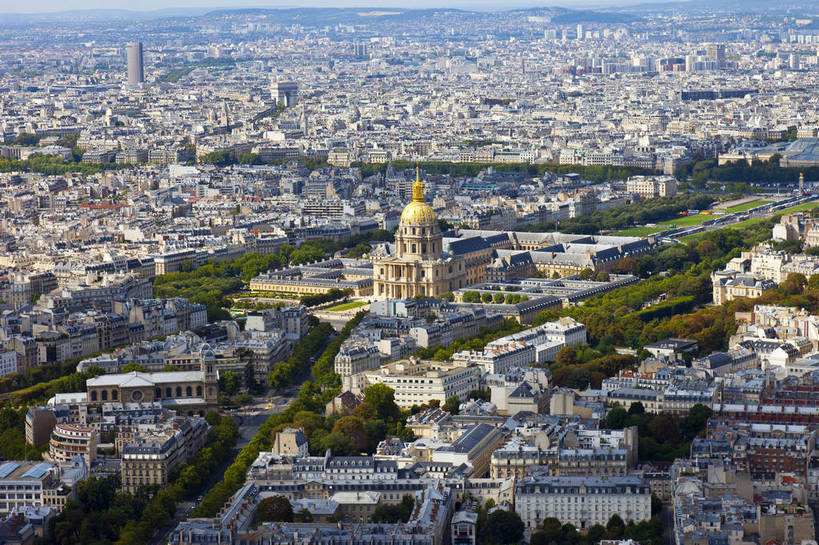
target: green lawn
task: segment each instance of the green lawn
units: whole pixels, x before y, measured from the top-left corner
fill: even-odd
[[[677,227],[688,227],[698,225],[710,219],[715,219],[721,216],[721,214],[697,214],[695,215],[682,215],[672,219],[658,222],[656,227],[635,227],[618,231],[613,235],[622,236],[645,236],[659,232],[672,226]],[[743,212],[770,202],[765,200],[758,199],[743,204],[728,208],[727,213]],[[794,207],[795,208],[788,211],[797,211],[800,207]]]
[[[770,217],[775,218],[788,213],[811,210],[815,208],[819,207],[819,202],[813,201],[777,211]],[[742,229],[748,226],[762,221],[769,218],[762,217],[760,218],[752,218],[735,224],[727,225],[719,229]],[[689,242],[700,237],[704,233],[696,233],[679,239],[683,242]]]
[[[333,312],[340,312],[353,309],[364,306],[368,304],[367,302],[357,301],[353,301],[355,302],[350,302],[341,304],[325,309],[326,311]]]
[[[676,218],[658,223],[658,225],[669,226],[684,227],[698,225],[705,221],[719,217],[719,215],[704,215],[699,214],[695,215],[680,216]]]
[[[769,204],[771,201],[759,199],[751,201],[742,204],[730,207],[725,210],[730,213],[743,212],[762,205],[765,204]]]
[[[802,211],[806,211],[811,210],[815,208],[819,208],[819,201],[813,201],[798,205],[793,207],[778,211],[773,216],[778,216],[786,213],[790,213]]]
[[[272,291],[260,292],[258,291],[254,292],[248,291],[238,293],[235,297],[237,299],[253,297],[260,298],[276,298],[295,299],[299,299],[300,295],[296,293],[288,292],[276,292]]]
[[[665,227],[647,227],[643,226],[641,227],[634,227],[613,233],[614,236],[631,236],[642,237],[646,236],[662,231],[666,229]]]
[[[740,230],[750,225],[769,219],[770,218],[761,217],[759,218],[754,218],[740,222],[735,224],[731,224],[716,230],[729,229],[738,229]],[[688,242],[696,240],[706,233],[696,233],[691,235],[685,236],[679,240],[683,242]]]

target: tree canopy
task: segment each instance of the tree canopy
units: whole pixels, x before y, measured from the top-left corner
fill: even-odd
[[[265,522],[293,522],[294,516],[294,512],[290,500],[283,496],[279,495],[264,498],[260,501],[254,514],[254,524]]]
[[[483,530],[483,543],[487,545],[504,545],[522,542],[525,527],[520,517],[516,512],[498,509],[488,514]]]

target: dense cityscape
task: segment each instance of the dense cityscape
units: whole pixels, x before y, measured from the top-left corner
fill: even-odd
[[[0,529],[0,545],[815,545],[819,483],[819,9],[809,3],[691,1],[592,8],[176,8],[154,11],[100,10],[0,14]]]

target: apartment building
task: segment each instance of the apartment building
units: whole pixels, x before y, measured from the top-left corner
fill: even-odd
[[[713,300],[714,304],[719,305],[738,298],[757,298],[761,296],[763,292],[776,287],[776,283],[771,280],[766,279],[750,274],[744,274],[726,270],[727,271],[716,271],[711,274],[711,278],[713,286]]]
[[[47,444],[51,438],[51,434],[57,423],[57,417],[54,409],[47,407],[37,407],[31,406],[27,411],[25,426],[26,443],[37,448]]]
[[[490,478],[513,478],[520,480],[533,472],[543,472],[547,474],[554,474],[554,469],[557,464],[558,449],[545,449],[530,443],[523,437],[515,436],[502,446],[496,449],[491,455],[490,468]]]
[[[288,427],[276,433],[272,446],[272,450],[275,454],[282,455],[303,457],[308,456],[308,441],[302,428],[292,428]]]
[[[18,371],[26,371],[39,365],[39,354],[37,342],[34,338],[22,335],[13,335],[5,341],[5,349],[14,352],[17,358],[17,365]]]
[[[649,389],[635,388],[625,387],[610,391],[608,395],[608,399],[611,404],[615,404],[628,410],[633,404],[640,403],[647,412],[658,414],[663,411],[663,392]]]
[[[709,421],[706,440],[727,440],[731,446],[731,459],[739,467],[745,469],[756,479],[770,479],[781,473],[794,474],[803,478],[807,477],[808,464],[816,443],[816,433],[809,426],[798,424],[777,424],[722,421],[716,419]]]
[[[449,397],[456,396],[462,401],[466,400],[469,392],[478,389],[481,372],[479,367],[456,362],[423,361],[410,359],[397,361],[378,368],[347,377],[343,377],[343,387],[357,393],[372,384],[384,384],[394,390],[396,403],[404,410],[416,405],[423,405],[434,399],[444,403]]]
[[[0,463],[0,514],[6,516],[13,512],[19,512],[28,507],[50,506],[58,511],[62,509],[69,498],[75,497],[75,493],[72,488],[76,481],[84,479],[88,473],[87,466],[81,463],[72,464],[65,468],[46,462],[8,461]]]
[[[651,492],[648,483],[640,477],[561,477],[538,475],[524,477],[516,486],[515,495],[515,509],[527,528],[537,528],[545,518],[554,517],[564,523],[569,523],[582,531],[596,524],[605,525],[613,514],[618,514],[623,520],[638,522],[651,519]]]
[[[603,380],[601,386],[604,391],[610,392],[622,388],[634,388],[658,390],[662,390],[669,386],[673,375],[672,367],[666,367],[655,371],[640,372],[629,369],[623,369],[618,372],[618,375]]]
[[[178,271],[184,264],[191,266],[196,266],[197,254],[196,250],[190,249],[185,249],[157,255],[154,256],[155,272],[156,276]]]
[[[711,376],[718,377],[723,377],[731,375],[743,369],[759,368],[759,358],[753,351],[740,347],[726,352],[718,352],[692,361],[692,367],[705,370],[709,372]]]
[[[629,469],[628,450],[620,448],[600,448],[592,449],[574,448],[572,449],[560,449],[557,458],[557,474],[565,476],[589,476],[593,475],[604,476],[627,476]]]
[[[454,427],[452,423],[452,414],[439,408],[430,408],[409,416],[406,423],[407,428],[413,431],[414,436],[418,438],[441,439],[449,436],[450,430]]]
[[[168,476],[186,460],[204,447],[210,427],[203,418],[177,418],[160,427],[140,427],[129,437],[129,441],[121,448],[121,473],[123,490],[134,494],[141,486],[156,485],[163,487],[168,484]],[[127,436],[129,430],[124,430]]]
[[[673,385],[661,390],[656,390],[645,388],[621,388],[608,392],[608,403],[628,409],[636,403],[640,403],[646,411],[654,414],[669,413],[680,415],[686,415],[691,408],[696,405],[712,406],[716,398],[716,388],[702,383],[689,383],[682,380],[679,384]]]
[[[677,180],[672,176],[661,176],[657,177],[651,176],[633,176],[628,179],[626,183],[627,192],[637,194],[642,198],[647,199],[677,195]]]
[[[475,424],[469,428],[455,441],[451,445],[439,448],[432,452],[432,462],[444,462],[457,466],[461,464],[469,464],[473,469],[472,476],[479,478],[485,476],[489,470],[492,452],[503,442],[504,434],[500,428],[486,424]]]
[[[453,361],[460,362],[466,365],[473,364],[479,366],[484,373],[495,374],[503,374],[515,367],[523,367],[535,362],[536,358],[535,346],[526,344],[510,342],[506,344],[487,347],[481,351],[466,350],[455,353],[452,357]]]
[[[794,273],[804,274],[808,278],[819,271],[819,257],[807,254],[791,253],[774,250],[769,244],[761,244],[748,251],[742,252],[741,256],[731,259],[726,265],[726,269],[743,273],[749,273],[758,277],[774,281],[778,284],[786,280],[789,274]]]
[[[552,322],[547,322],[538,326],[494,340],[487,344],[485,350],[516,343],[522,345],[535,347],[535,362],[541,364],[553,361],[560,349],[566,346],[572,346],[586,343],[586,327],[581,323],[568,316]],[[506,371],[494,371],[501,374]]]
[[[339,167],[349,167],[352,161],[354,156],[349,150],[345,149],[332,149],[328,154],[327,160],[329,164]]]
[[[235,545],[253,543],[291,543],[297,545],[306,545],[310,543],[322,543],[342,545],[353,545],[363,543],[378,545],[412,544],[417,545],[442,545],[447,542],[450,532],[449,523],[453,500],[453,493],[444,486],[427,483],[415,491],[415,504],[408,521],[396,524],[368,523],[366,518],[385,494],[377,492],[339,492],[332,495],[333,499],[328,503],[337,505],[340,515],[353,524],[323,523],[302,524],[280,523],[265,524],[253,529],[249,526],[262,493],[269,493],[269,488],[260,483],[248,482],[236,493],[215,519],[191,519],[182,523],[170,533],[168,543],[175,545],[195,545],[205,543],[218,543],[226,545]],[[300,506],[309,507],[316,506],[323,510],[328,506],[325,502],[299,502]]]
[[[478,513],[470,511],[460,510],[453,515],[451,523],[451,535],[450,537],[452,545],[476,545],[477,539],[477,525]]]
[[[7,375],[11,373],[15,373],[18,371],[17,360],[17,353],[13,351],[0,349],[0,377]]]
[[[544,363],[554,360],[561,348],[586,342],[586,327],[572,318],[562,318],[557,321],[547,323],[492,341],[481,351],[464,350],[453,355],[453,360],[471,363],[481,366],[485,373],[496,374],[504,374],[514,367],[523,367],[533,363]]]
[[[503,374],[497,375],[485,375],[484,380],[490,391],[490,401],[496,408],[498,415],[515,415],[521,412],[546,413],[549,406],[551,391],[551,373],[547,370],[529,367],[512,367]]]
[[[53,461],[59,463],[70,463],[73,458],[78,455],[82,456],[89,466],[96,459],[99,436],[97,429],[93,427],[59,423],[53,429],[49,443],[49,458]]]
[[[376,369],[381,365],[381,354],[378,348],[372,345],[365,345],[362,343],[351,344],[345,343],[341,348],[335,358],[334,363],[334,370],[339,376],[344,377],[361,373],[369,370]]]

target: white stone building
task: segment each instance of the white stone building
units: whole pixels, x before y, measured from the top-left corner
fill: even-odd
[[[554,517],[564,523],[573,524],[578,530],[583,531],[596,524],[605,525],[613,514],[617,514],[626,522],[631,521],[638,522],[651,519],[651,493],[648,483],[639,477],[557,477],[537,475],[524,478],[517,484],[515,494],[515,509],[527,528],[533,529],[539,526],[545,518]]]
[[[407,409],[415,405],[423,405],[432,400],[438,400],[443,403],[452,396],[457,396],[460,401],[465,401],[471,391],[478,389],[481,373],[480,367],[462,362],[446,362],[411,360],[400,360],[378,368],[347,377],[343,377],[343,388],[359,394],[368,386],[381,383],[393,389],[396,403],[401,409]]]

